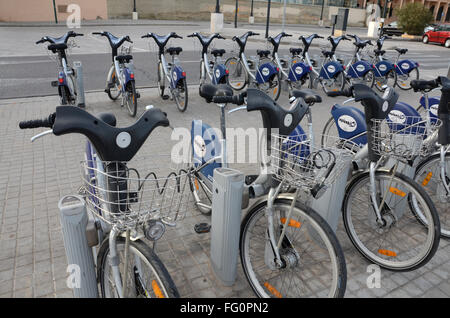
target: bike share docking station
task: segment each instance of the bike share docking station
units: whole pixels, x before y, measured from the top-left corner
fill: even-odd
[[[74,61],[73,64],[76,76],[77,81],[76,86],[77,84],[77,97],[76,104],[77,106],[82,108],[86,107],[85,102],[85,94],[84,87],[83,74],[82,65],[81,61]]]
[[[227,168],[216,168],[214,174],[212,204],[210,256],[213,270],[216,275],[225,286],[232,286],[235,281],[237,273],[237,266],[239,247],[242,202],[242,198],[244,189],[244,175],[239,171]]]
[[[67,271],[69,272],[68,285],[70,282],[75,298],[98,298],[98,291],[96,273],[93,253],[91,247],[97,245],[98,241],[97,231],[93,220],[89,220],[84,200],[82,197],[75,195],[66,195],[58,203],[64,243],[68,265]]]

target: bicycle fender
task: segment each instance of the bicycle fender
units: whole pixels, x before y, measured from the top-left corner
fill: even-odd
[[[302,62],[298,62],[298,63],[293,64],[290,68],[288,76],[288,79],[292,82],[298,81],[299,80],[306,76],[310,71],[311,73],[311,67]]]
[[[400,75],[404,74],[408,74],[414,69],[418,68],[418,63],[415,62],[411,60],[402,60],[398,62],[395,69],[396,69],[397,74],[401,74]]]
[[[320,71],[319,76],[324,79],[330,79],[335,78],[338,74],[344,70],[342,65],[340,63],[333,61],[331,61],[322,66],[321,70]]]
[[[339,137],[346,140],[351,139],[355,143],[361,146],[367,144],[367,135],[362,133],[367,131],[367,126],[364,113],[359,109],[353,106],[343,106],[338,104],[334,104],[332,108],[331,113],[334,119],[336,126],[338,130]],[[356,137],[361,134],[363,135]]]
[[[366,61],[358,61],[350,66],[348,70],[348,74],[346,74],[352,78],[358,78],[362,77],[373,68],[371,64],[370,64]]]
[[[394,68],[394,64],[388,61],[384,60],[385,61],[381,61],[376,64],[374,69],[375,75],[375,77],[381,77],[385,76],[388,72]]]
[[[172,88],[175,88],[180,80],[184,79],[186,78],[186,74],[180,66],[174,66],[171,72],[172,82],[171,82],[173,86]]]
[[[429,103],[430,115],[431,119],[437,119],[438,117],[438,110],[440,101],[440,97],[430,97],[429,99]],[[420,99],[420,104],[424,109],[426,108],[426,104],[424,96],[423,95]]]
[[[271,79],[273,75],[278,74],[279,71],[277,67],[270,63],[265,63],[260,66],[256,75],[256,79],[259,84],[265,83]]]
[[[226,83],[226,81],[224,81],[225,77],[228,75],[227,72],[225,65],[221,64],[215,65],[213,72],[212,83],[215,85],[223,83]]]
[[[67,82],[65,73],[61,71],[61,72],[58,73],[58,86],[67,86]]]

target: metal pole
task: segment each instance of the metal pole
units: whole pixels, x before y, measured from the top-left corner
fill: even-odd
[[[252,0],[251,3],[251,11],[250,16],[254,17],[253,16],[253,12],[254,4],[254,0]]]
[[[54,11],[55,23],[58,24],[57,13],[56,7],[55,0],[53,0],[53,7]]]
[[[325,0],[322,0],[321,12],[320,19],[320,24],[323,25],[323,16],[324,6]]]
[[[268,0],[267,14],[266,29],[265,38],[269,38],[268,37],[269,28],[270,16],[271,0]]]
[[[220,13],[220,0],[216,0],[216,6],[215,13]]]
[[[136,9],[136,0],[133,0],[133,12],[137,12]]]
[[[387,0],[385,0],[385,2],[383,10],[383,19],[387,18],[386,17],[387,8],[389,1]]]
[[[237,28],[237,24],[238,8],[238,0],[236,0],[235,13],[235,28]]]
[[[284,0],[283,11],[283,15],[282,28],[282,32],[286,31],[285,30],[285,26],[286,14],[286,1],[288,0]]]

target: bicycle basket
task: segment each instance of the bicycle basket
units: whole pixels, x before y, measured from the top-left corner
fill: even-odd
[[[442,122],[439,120],[432,120],[430,130],[427,129],[427,122],[420,117],[414,116],[397,116],[396,113],[391,112],[386,119],[381,120],[377,119],[372,119],[372,130],[373,138],[372,149],[377,155],[395,157],[399,160],[406,161],[414,159],[414,158],[427,152],[428,147],[424,146],[424,141],[428,134],[431,134],[441,126]]]
[[[335,137],[329,136],[327,138],[336,140],[333,144],[325,148],[315,147],[308,139],[306,135],[295,135],[285,136],[272,134],[271,157],[271,168],[275,178],[294,187],[300,187],[308,189],[312,189],[318,184],[330,185],[340,176],[343,169],[347,163],[353,159],[353,153],[359,148],[356,144]]]
[[[118,162],[107,162],[95,160],[81,162],[83,182],[86,198],[87,209],[109,224],[117,226],[122,229],[132,228],[151,219],[161,219],[172,223],[183,218],[188,210],[193,207],[189,181],[189,171],[180,165],[172,167],[163,166],[170,158],[156,160],[153,158],[152,162],[161,162],[161,166],[156,166],[144,169],[131,168],[130,163]],[[138,164],[144,165],[147,161],[139,160]]]

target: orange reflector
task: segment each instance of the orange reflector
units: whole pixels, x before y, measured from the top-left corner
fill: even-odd
[[[278,90],[277,86],[274,90],[274,95],[276,95]]]
[[[232,65],[236,64],[236,62],[231,61],[230,64]]]
[[[267,282],[265,282],[264,285],[270,293],[274,295],[274,296],[278,298],[282,298],[282,296],[272,285]]]
[[[199,191],[199,186],[197,178],[194,179],[194,183],[197,191],[198,189]]]
[[[153,280],[152,283],[152,288],[157,298],[165,298],[160,288],[159,287],[157,282],[155,281],[157,280]]]
[[[300,228],[301,226],[301,222],[291,219],[290,220],[288,226],[294,227],[296,228]],[[286,218],[282,218],[280,219],[281,223],[285,224],[286,220]]]
[[[295,64],[298,62],[295,60],[294,59],[292,63]]]
[[[397,253],[393,251],[383,249],[379,249],[378,252],[380,254],[385,255],[391,257],[396,257],[397,255]]]
[[[405,197],[406,195],[406,193],[396,188],[392,187],[390,187],[389,191],[392,193],[402,197]]]
[[[432,176],[432,172],[429,172],[422,183],[422,186],[426,186],[429,182],[430,181]]]
[[[237,83],[237,86],[241,86],[241,83]]]

